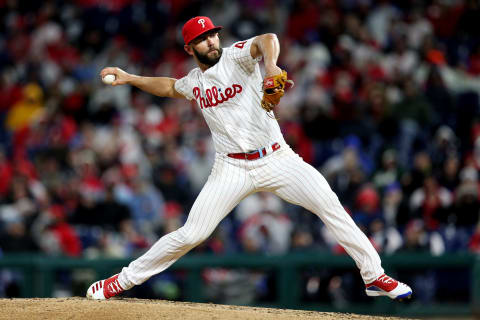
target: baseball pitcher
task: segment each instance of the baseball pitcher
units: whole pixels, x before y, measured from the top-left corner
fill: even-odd
[[[210,176],[194,203],[184,226],[160,238],[145,254],[133,261],[118,274],[92,284],[85,295],[92,299],[108,299],[143,282],[166,269],[190,250],[208,238],[223,218],[244,198],[258,191],[269,191],[289,202],[303,207],[315,214],[321,219],[355,262],[366,285],[366,294],[370,296],[387,296],[393,299],[409,298],[413,292],[410,287],[386,275],[381,265],[380,257],[368,239],[355,224],[321,174],[296,154],[285,141],[272,111],[286,90],[293,85],[286,72],[276,65],[280,50],[278,39],[275,34],[263,34],[244,41],[238,42],[227,48],[221,48],[218,31],[223,27],[214,25],[208,17],[200,16],[186,22],[182,30],[186,52],[192,56],[198,66],[181,79],[162,77],[144,77],[130,74],[118,68],[110,67],[101,70],[101,76],[114,75],[113,86],[129,84],[157,96],[195,100],[211,131],[216,152],[214,164]],[[258,62],[263,57],[266,77],[262,78]]]

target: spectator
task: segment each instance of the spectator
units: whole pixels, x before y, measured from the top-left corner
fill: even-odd
[[[38,216],[32,227],[34,236],[36,241],[44,252],[51,255],[59,255],[78,256],[82,253],[81,242],[73,228],[65,221],[66,215],[64,209],[61,205],[53,205]]]
[[[10,108],[6,120],[6,125],[9,130],[14,131],[22,129],[36,121],[38,121],[43,114],[44,110],[44,95],[43,91],[38,84],[30,83],[23,88],[23,99],[19,101]]]
[[[451,93],[446,86],[438,66],[432,65],[429,72],[428,77],[425,84],[425,95],[429,102],[433,107],[435,112],[438,116],[438,119],[435,119],[437,122],[445,124],[451,127],[456,127],[456,114],[455,109],[454,98]]]
[[[460,165],[459,160],[456,155],[449,155],[445,160],[441,168],[442,169],[439,175],[439,183],[444,186],[450,191],[453,192],[454,190],[460,183],[459,174]]]
[[[417,213],[416,215],[422,218],[425,224],[426,229],[430,231],[437,230],[439,227],[441,222],[441,218],[452,203],[453,199],[452,194],[445,188],[439,185],[435,177],[431,176],[425,178],[423,187],[414,191],[410,199],[410,206],[412,211]]]
[[[343,200],[344,205],[348,207],[353,207],[356,193],[366,180],[365,170],[363,169],[359,159],[358,148],[355,148],[353,145],[344,149],[341,154],[331,157],[324,165],[321,171],[334,190]]]
[[[4,150],[0,150],[0,196],[5,197],[9,187],[13,172],[11,163],[10,162],[6,155]]]
[[[195,150],[194,157],[191,162],[187,169],[188,177],[192,184],[192,193],[198,194],[205,183],[211,170],[213,162],[210,151],[208,148],[208,142],[204,139],[200,139],[195,143],[194,150]]]
[[[404,244],[399,251],[404,252],[418,252],[431,253],[437,255],[444,253],[445,247],[442,237],[437,233],[428,233],[424,227],[424,223],[420,219],[415,219],[410,221],[405,230],[404,237]]]
[[[281,202],[274,196],[269,193],[258,193],[249,197],[239,208],[237,216],[243,222],[240,227],[239,232],[239,237],[243,247],[246,252],[261,252],[269,254],[281,254],[287,252],[290,246],[292,228],[292,224],[288,216],[283,213]]]
[[[3,253],[31,252],[35,252],[40,251],[36,243],[32,237],[24,222],[17,218],[12,217],[12,219],[7,221],[3,221],[3,226],[1,229],[2,231],[0,235],[0,252]],[[5,211],[3,211],[1,215],[5,216]]]
[[[131,210],[133,223],[137,232],[149,238],[156,238],[155,234],[157,233],[162,226],[164,214],[164,200],[162,194],[151,184],[146,181],[143,181],[135,177],[132,183],[132,193],[130,198],[127,202]]]
[[[420,139],[425,146],[426,142],[426,137],[424,132],[421,128],[428,130],[433,121],[433,113],[431,107],[426,100],[410,80],[405,79],[402,84],[405,96],[401,102],[393,106],[393,114],[400,123],[399,146],[399,162],[402,167],[408,168],[410,162],[412,150],[416,139]]]
[[[380,210],[380,199],[378,194],[376,190],[369,186],[365,186],[357,193],[356,200],[356,209],[353,214],[353,218],[356,223],[362,230],[367,235],[371,233],[370,227],[374,222],[378,220],[383,222],[383,214]]]
[[[390,149],[385,151],[382,155],[382,159],[381,168],[374,174],[373,179],[373,183],[375,184],[376,188],[380,190],[384,190],[387,186],[391,185],[400,181],[401,173],[400,169],[397,164],[396,153],[394,150]]]
[[[451,218],[456,226],[459,228],[465,228],[470,233],[472,232],[473,226],[479,222],[480,206],[480,202],[478,190],[478,186],[474,183],[466,181],[457,187],[455,194],[455,202],[451,210]]]
[[[469,245],[468,247],[471,252],[478,254],[480,253],[480,225],[477,224],[475,227],[474,232],[471,238],[470,237]]]
[[[401,231],[403,231],[406,225],[410,220],[412,218],[410,212],[408,204],[408,198],[404,194],[399,184],[400,183],[392,183],[391,185],[387,186],[384,192],[383,203],[383,209],[385,221],[387,227],[393,226],[398,228]]]
[[[432,154],[432,163],[434,168],[438,168],[447,161],[447,157],[455,157],[458,153],[457,142],[457,138],[451,128],[447,126],[441,126],[436,132],[431,148],[433,149],[429,152]]]

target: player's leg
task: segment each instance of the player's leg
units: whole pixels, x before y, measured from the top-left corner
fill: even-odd
[[[282,182],[281,186],[272,190],[273,192],[283,199],[294,204],[300,205],[320,217],[339,243],[344,247],[347,252],[355,261],[360,270],[363,279],[367,282],[372,281],[383,273],[380,257],[366,236],[356,225],[350,216],[344,209],[335,193],[331,189],[324,177],[314,168],[310,165],[306,163],[296,155],[288,157],[283,157],[278,161],[271,161],[271,166],[275,167],[274,172],[278,175]]]
[[[97,282],[99,287],[106,287],[110,285],[114,289],[119,286],[122,291],[144,282],[152,276],[165,270],[182,256],[209,237],[223,218],[245,197],[254,191],[254,186],[246,170],[242,168],[217,159],[209,179],[193,204],[186,222],[181,228],[162,237],[143,255],[130,263],[128,267],[123,268],[120,274],[111,278]],[[87,297],[95,299],[108,299],[110,294],[107,289],[106,295],[103,290],[95,295],[96,282],[87,291]]]
[[[319,216],[336,239],[354,260],[366,285],[371,284],[384,274],[379,255],[364,233],[359,229],[350,216],[344,209],[335,193],[331,189],[324,177],[314,168],[305,162],[290,150],[286,150],[283,155],[269,161],[265,174],[271,176],[269,188],[273,192],[285,200],[303,207]],[[402,290],[399,295],[408,293],[408,291]],[[389,296],[395,299],[399,296]],[[389,278],[384,280],[390,282]]]

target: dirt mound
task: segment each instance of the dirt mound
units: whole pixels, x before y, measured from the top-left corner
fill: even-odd
[[[307,319],[336,320],[353,319],[357,320],[400,319],[396,318],[335,313],[324,313],[320,312],[234,306],[178,302],[172,302],[160,300],[125,299],[114,299],[106,301],[92,301],[85,298],[53,298],[43,299],[38,298],[34,299],[0,299],[0,319],[87,319],[91,320],[96,319],[106,320],[111,319],[136,319],[191,320],[217,319],[226,320],[232,319],[273,320],[296,319],[300,320]]]

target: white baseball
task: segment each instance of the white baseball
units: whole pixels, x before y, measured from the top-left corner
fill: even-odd
[[[115,80],[116,78],[114,74],[108,74],[102,78],[103,83],[108,84],[112,84]]]

